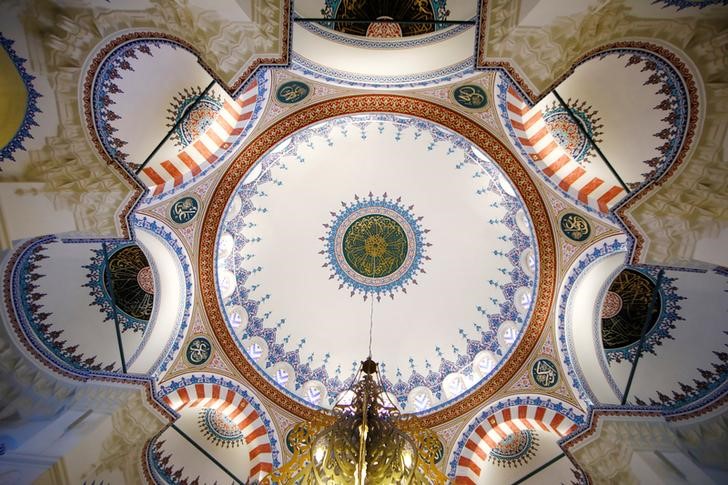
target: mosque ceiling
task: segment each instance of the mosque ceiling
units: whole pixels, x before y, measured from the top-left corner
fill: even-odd
[[[138,1],[118,8],[101,1],[67,3],[36,0],[11,11],[25,24],[0,21],[3,65],[13,67],[0,86],[25,94],[25,114],[10,106],[0,116],[18,129],[1,133],[0,225],[4,240],[26,239],[3,259],[4,322],[31,358],[73,379],[142,384],[159,416],[173,423],[144,439],[143,466],[147,479],[165,482],[221,483],[234,475],[258,480],[292,455],[287,443],[292,426],[345,398],[360,362],[370,353],[380,364],[385,389],[400,411],[419,414],[443,445],[437,466],[453,480],[479,484],[488,477],[510,483],[537,469],[562,451],[561,442],[596,425],[591,410],[620,403],[644,321],[649,315],[641,366],[627,402],[630,411],[645,409],[665,417],[707,404],[726,390],[726,334],[720,323],[727,273],[698,258],[695,240],[725,227],[720,148],[726,125],[721,103],[727,70],[714,62],[719,49],[706,40],[725,31],[725,9],[645,5],[627,0],[560,4],[549,11],[544,2],[307,0],[297,2],[225,1],[213,9],[205,2]],[[569,456],[548,469],[549,478],[584,482],[583,471]],[[428,19],[428,24],[346,23],[358,19]],[[685,321],[701,321],[700,351],[686,352],[694,339]],[[671,262],[659,287],[656,267],[627,265],[645,261]],[[45,219],[59,234],[44,237],[32,221]],[[437,20],[475,20],[475,25],[437,24]],[[28,222],[14,213],[30,199]],[[295,17],[326,17],[324,23],[294,22]],[[657,303],[652,316],[645,309],[654,292]],[[122,240],[99,240],[110,233],[129,237]],[[691,190],[710,186],[714,198]]]

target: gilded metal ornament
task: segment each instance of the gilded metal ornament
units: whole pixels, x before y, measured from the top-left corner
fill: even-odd
[[[293,453],[291,460],[265,477],[260,484],[330,484],[334,485],[365,484],[447,484],[447,478],[435,465],[442,453],[442,445],[434,432],[423,427],[418,417],[413,415],[402,415],[388,399],[380,384],[376,364],[370,358],[362,363],[362,378],[353,386],[353,396],[349,402],[339,401],[332,410],[318,413],[314,419],[297,424],[288,435],[287,442]]]

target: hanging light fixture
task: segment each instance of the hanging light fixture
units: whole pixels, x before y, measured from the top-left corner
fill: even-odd
[[[400,412],[384,391],[377,363],[371,359],[372,318],[370,314],[369,356],[362,362],[351,389],[333,407],[332,411],[321,411],[315,419],[296,424],[288,435],[288,442],[294,454],[289,461],[262,479],[261,484],[323,484],[332,485],[445,484],[448,478],[437,468],[436,463],[441,456],[442,446],[435,433],[423,426],[417,416]]]

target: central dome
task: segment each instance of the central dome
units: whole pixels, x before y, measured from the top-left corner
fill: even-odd
[[[513,185],[492,160],[464,138],[433,123],[406,115],[360,114],[327,120],[296,132],[262,156],[233,191],[219,226],[215,253],[218,294],[229,332],[246,359],[270,382],[303,404],[329,407],[349,387],[360,361],[368,355],[370,318],[373,322],[372,357],[380,362],[385,389],[406,412],[425,412],[452,402],[495,374],[518,344],[530,318],[537,285],[537,249],[528,212]]]

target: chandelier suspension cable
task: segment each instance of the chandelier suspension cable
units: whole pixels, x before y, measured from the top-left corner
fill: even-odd
[[[374,303],[374,299],[372,296],[371,300],[370,315],[369,338],[368,357],[371,358],[372,356],[373,322]]]

